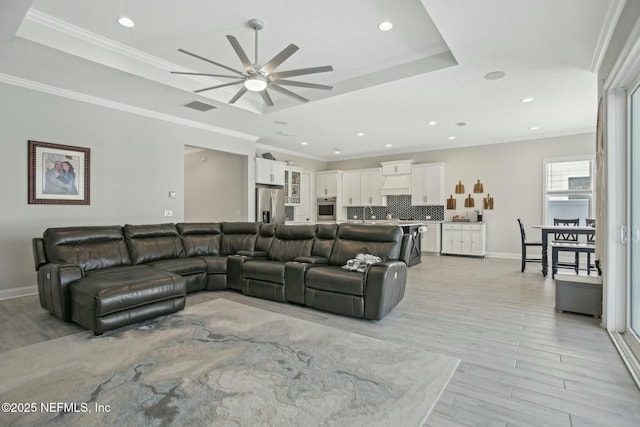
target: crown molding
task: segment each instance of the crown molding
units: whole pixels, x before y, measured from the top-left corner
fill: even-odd
[[[605,17],[589,67],[589,71],[597,74],[604,58],[615,30],[616,26],[624,8],[626,0],[611,0]]]

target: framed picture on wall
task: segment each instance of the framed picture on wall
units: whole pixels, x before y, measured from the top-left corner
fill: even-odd
[[[28,190],[29,204],[63,204],[86,205],[90,204],[90,149],[86,148],[35,141],[29,140],[28,145]]]

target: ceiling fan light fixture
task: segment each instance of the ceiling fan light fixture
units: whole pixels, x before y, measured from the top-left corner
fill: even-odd
[[[244,87],[249,91],[254,92],[260,92],[265,90],[268,84],[268,81],[266,77],[262,75],[254,75],[256,76],[251,76],[245,79],[244,83]]]

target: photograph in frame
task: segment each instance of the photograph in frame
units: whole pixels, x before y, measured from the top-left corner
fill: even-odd
[[[90,149],[86,148],[35,141],[28,141],[28,172],[29,204],[69,204],[86,205],[90,204],[89,190],[90,172]]]

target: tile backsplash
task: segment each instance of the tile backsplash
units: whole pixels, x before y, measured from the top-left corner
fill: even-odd
[[[394,218],[405,219],[417,219],[424,220],[429,215],[433,221],[444,221],[444,205],[418,206],[411,206],[411,195],[399,195],[397,196],[387,196],[387,206],[374,206],[365,208],[365,219],[370,219],[371,215],[375,215],[377,219],[384,219],[388,213],[392,214]],[[352,220],[355,215],[358,219],[362,219],[363,211],[363,207],[349,207],[347,210],[347,218]]]

